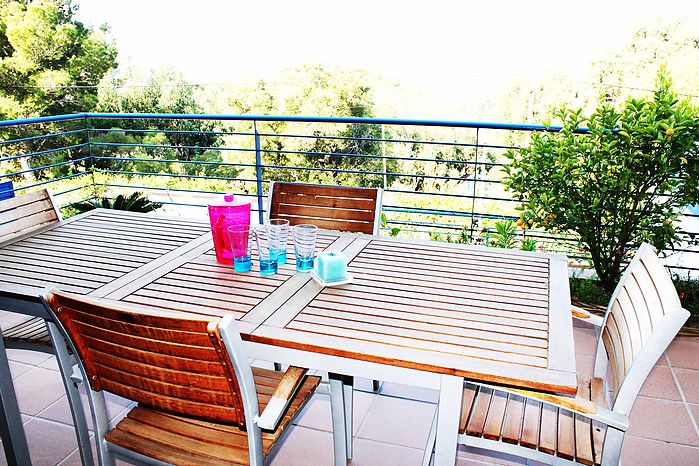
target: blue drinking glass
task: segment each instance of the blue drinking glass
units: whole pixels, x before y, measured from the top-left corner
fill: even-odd
[[[263,275],[273,275],[277,273],[278,269],[278,249],[273,249],[265,226],[259,225],[253,228],[253,232],[256,242],[260,267],[260,273]]]
[[[233,259],[234,271],[239,272],[250,272],[252,264],[252,245],[253,239],[252,230],[249,224],[233,224],[228,227],[228,231]]]
[[[301,224],[293,227],[292,230],[296,260],[296,270],[302,272],[309,272],[313,269],[315,248],[317,233],[317,226],[308,224]]]
[[[289,230],[289,220],[283,219],[271,219],[266,223],[267,231],[271,246],[277,253],[278,264],[282,265],[287,263],[287,249]]]

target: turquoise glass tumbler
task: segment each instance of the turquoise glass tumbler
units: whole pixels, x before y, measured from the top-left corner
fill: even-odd
[[[277,260],[280,265],[287,263],[287,246],[290,227],[289,226],[289,220],[283,219],[270,219],[267,224],[267,231],[271,243],[271,247],[277,252]]]
[[[277,260],[278,250],[273,248],[268,235],[266,227],[262,225],[254,226],[253,233],[257,247],[259,262],[259,270],[262,275],[273,275],[277,273],[278,269],[278,264]]]
[[[252,264],[252,248],[253,238],[252,229],[249,224],[234,224],[228,227],[228,232],[233,260],[234,271],[239,272],[250,272]]]
[[[317,234],[317,226],[308,224],[300,224],[292,227],[292,233],[295,252],[296,266],[296,270],[302,272],[309,272],[313,270],[314,262],[314,257]]]

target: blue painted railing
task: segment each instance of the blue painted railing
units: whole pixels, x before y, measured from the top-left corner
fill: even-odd
[[[162,201],[170,206],[204,207],[207,199],[195,196],[216,194],[234,188],[240,195],[251,197],[260,222],[264,215],[268,181],[282,178],[294,180],[345,177],[358,178],[385,189],[384,206],[388,228],[402,228],[401,235],[438,235],[456,238],[463,234],[473,241],[483,227],[492,228],[495,219],[517,219],[516,202],[502,189],[500,171],[504,162],[504,152],[526,143],[530,133],[537,131],[558,131],[561,127],[477,122],[339,117],[164,114],[81,113],[70,115],[0,121],[0,182],[14,180],[14,193],[48,185],[63,207],[119,190],[144,190],[154,197],[163,192],[174,198]],[[556,235],[534,229],[519,233],[535,239],[549,250],[564,252],[574,257],[584,257],[572,235]],[[214,161],[191,157],[206,151],[218,155]],[[209,125],[199,129],[176,125],[199,123]],[[348,132],[348,128],[374,129],[360,134]],[[285,159],[303,157],[303,164],[295,165]],[[685,264],[676,268],[699,270],[699,265]],[[203,136],[211,143],[187,143]],[[684,218],[699,223],[699,215],[690,214]],[[149,141],[138,140],[145,136],[151,137]]]

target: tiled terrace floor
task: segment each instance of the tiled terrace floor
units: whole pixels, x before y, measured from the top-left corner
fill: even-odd
[[[622,460],[624,466],[699,465],[699,432],[696,421],[699,417],[699,338],[678,338],[657,364],[643,388],[631,416],[631,425],[624,442]],[[355,397],[354,427],[355,453],[352,465],[419,465],[437,400],[435,392],[384,383],[379,394],[368,392],[369,382],[363,380]],[[34,465],[78,465],[79,459],[64,390],[53,357],[42,353],[9,350],[11,368]],[[329,398],[317,394],[299,418],[272,464],[289,466],[300,465],[332,465],[332,446]],[[489,452],[459,447],[458,465],[532,465],[537,463],[514,457],[497,456]],[[577,326],[575,332],[578,372],[591,375],[596,335],[592,328]],[[121,418],[131,408],[126,401],[113,396],[108,398],[108,409],[115,420]],[[0,311],[0,325],[16,322],[16,316]],[[7,463],[0,455],[0,466]]]

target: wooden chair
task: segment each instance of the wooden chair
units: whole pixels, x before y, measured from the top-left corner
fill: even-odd
[[[94,418],[98,457],[101,465],[114,465],[116,454],[155,465],[164,463],[196,465],[233,464],[261,465],[270,458],[294,419],[318,387],[321,377],[307,375],[307,369],[291,366],[285,373],[251,367],[242,346],[242,341],[232,318],[183,317],[172,313],[142,310],[113,303],[107,303],[50,289],[42,298],[77,354],[89,385],[88,394]],[[102,390],[139,402],[112,430],[110,428]],[[341,423],[335,434],[345,441]],[[344,464],[346,459],[336,457],[336,464]]]
[[[382,199],[382,188],[370,188],[348,187],[282,182],[271,182],[270,187],[267,214],[267,218],[278,218],[289,219],[290,225],[303,224],[311,224],[327,229],[360,233],[379,234]]]
[[[673,283],[650,245],[643,244],[629,265],[613,294],[603,320],[584,318],[589,322],[599,324],[601,338],[598,342],[593,378],[578,376],[578,396],[568,397],[466,382],[464,389],[458,443],[481,448],[500,451],[550,464],[618,465],[624,434],[629,425],[629,415],[642,385],[656,362],[671,342],[689,316],[689,312],[682,308]],[[610,409],[605,401],[605,378],[609,369],[612,376],[612,400]],[[429,463],[430,455],[426,454],[423,464]],[[434,443],[434,431],[429,442]]]
[[[56,207],[48,191],[45,189],[9,199],[0,202],[0,242],[8,241],[16,238],[20,235],[60,222],[61,218],[60,212]],[[26,349],[54,353],[50,338],[43,319],[35,316],[2,331],[3,340],[8,348]]]
[[[290,225],[303,224],[313,224],[320,228],[358,233],[378,235],[380,231],[383,189],[377,188],[346,187],[327,185],[319,185],[272,181],[270,185],[266,220],[273,218],[289,219]],[[351,376],[342,376],[346,388],[345,395],[347,418],[347,431],[352,432],[352,389],[354,381]],[[347,446],[349,459],[353,458],[351,436]],[[372,380],[373,392],[378,392],[380,385],[379,380]],[[281,366],[275,362],[275,369],[280,370]]]
[[[71,410],[83,464],[92,464],[92,456],[90,448],[89,433],[77,386],[79,379],[72,378],[73,370],[73,362],[69,355],[58,355],[52,343],[45,320],[40,317],[30,317],[23,321],[1,331],[5,348],[38,351],[52,354],[56,354]],[[44,189],[38,191],[0,201],[0,242],[8,241],[35,230],[53,225],[61,221],[60,211],[55,205],[49,192]]]

